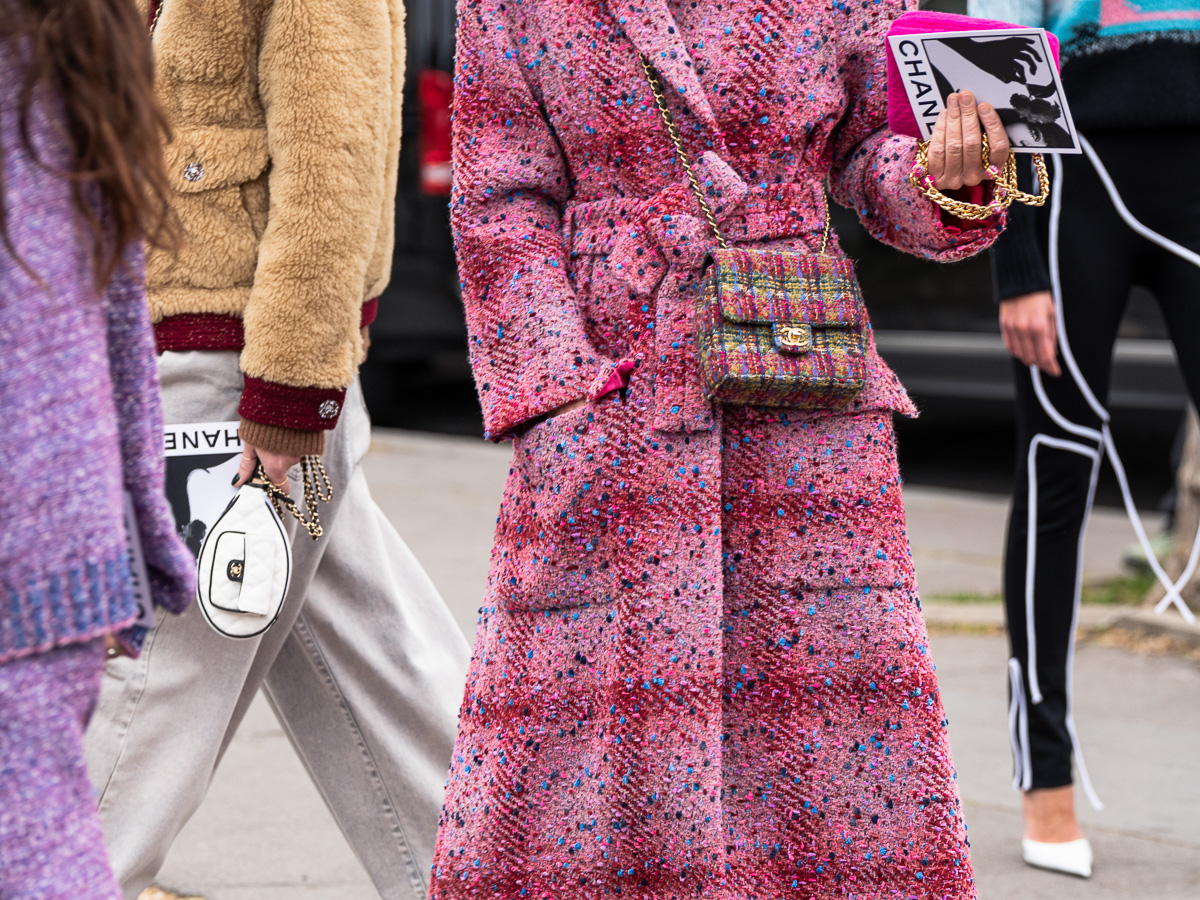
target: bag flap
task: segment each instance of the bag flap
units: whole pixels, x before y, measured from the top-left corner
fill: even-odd
[[[246,536],[243,532],[233,531],[222,531],[218,533],[210,564],[209,579],[209,598],[211,603],[218,608],[235,612],[240,610],[240,598],[243,586],[242,579],[246,556]]]
[[[708,276],[712,279],[723,318],[737,323],[766,325],[771,324],[853,328],[864,325],[865,313],[852,260],[794,252],[730,248],[713,251]]]
[[[276,608],[275,600],[285,589],[280,582],[287,572],[285,540],[264,497],[255,492],[243,496],[240,492],[210,533],[215,540],[208,554],[208,570],[209,602],[216,608],[227,612],[259,616],[269,616]]]

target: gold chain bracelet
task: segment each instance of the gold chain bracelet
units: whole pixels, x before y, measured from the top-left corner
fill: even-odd
[[[986,133],[982,138],[982,160],[987,174],[991,176],[994,185],[992,200],[985,206],[955,199],[947,196],[938,189],[928,167],[929,141],[918,142],[915,162],[907,180],[925,197],[958,218],[966,220],[980,220],[989,218],[1008,208],[1014,201],[1033,206],[1043,206],[1049,194],[1049,179],[1043,155],[1034,154],[1034,163],[1037,175],[1039,195],[1031,195],[1018,189],[1015,154],[1010,153],[1002,171],[998,166],[990,163],[990,148]]]
[[[317,502],[329,503],[334,495],[331,483],[319,456],[307,455],[301,458],[302,482],[305,501],[305,514],[300,512],[295,502],[284,489],[269,480],[260,462],[255,475],[262,483],[278,515],[284,519],[288,511],[315,541],[323,534]]]

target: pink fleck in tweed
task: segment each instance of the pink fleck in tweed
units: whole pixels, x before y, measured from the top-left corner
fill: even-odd
[[[890,413],[911,413],[912,404],[869,340],[868,383],[844,415],[714,407],[704,399],[697,369],[696,299],[702,262],[711,245],[637,65],[638,48],[653,60],[730,244],[804,250],[819,242],[824,216],[822,179],[881,241],[936,259],[957,260],[990,244],[1001,222],[970,230],[947,223],[905,183],[914,142],[887,134],[883,36],[903,2],[842,3],[687,0],[465,0],[460,5],[453,212],[475,370],[489,436],[516,435],[434,863],[434,900],[877,898],[973,898],[975,894],[941,707],[919,610],[898,485]],[[530,421],[572,400],[595,395],[634,362],[627,389],[529,427]]]

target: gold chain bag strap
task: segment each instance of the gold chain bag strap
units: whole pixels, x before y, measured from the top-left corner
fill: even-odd
[[[1042,154],[1032,154],[1039,194],[1034,195],[1021,191],[1018,186],[1015,154],[1010,152],[1003,170],[991,163],[988,137],[985,132],[982,136],[982,161],[986,171],[993,181],[993,197],[987,205],[981,205],[954,199],[938,190],[928,167],[929,141],[919,142],[915,161],[908,180],[925,197],[958,218],[966,220],[980,220],[989,218],[1007,208],[1014,202],[1037,207],[1043,206],[1049,194],[1049,176]]]
[[[812,409],[837,409],[847,406],[865,385],[867,374],[866,312],[851,260],[826,254],[831,228],[828,201],[825,206],[823,239],[817,254],[729,247],[694,172],[692,162],[665,101],[656,71],[643,53],[640,58],[653,95],[698,204],[713,233],[717,245],[709,255],[700,294],[701,333],[699,355],[702,382],[707,399],[731,405],[755,405]]]
[[[302,483],[305,502],[305,513],[301,513],[295,502],[283,488],[268,479],[260,461],[257,468],[256,477],[262,483],[271,502],[280,518],[284,520],[289,512],[307,532],[314,541],[320,538],[323,533],[317,501],[328,503],[332,500],[333,490],[328,476],[319,456],[307,455],[301,458]]]

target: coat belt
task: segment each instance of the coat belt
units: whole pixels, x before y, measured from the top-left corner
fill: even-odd
[[[607,254],[609,264],[634,293],[654,298],[654,338],[641,344],[654,352],[655,394],[652,428],[669,432],[709,431],[713,426],[712,404],[703,395],[699,374],[699,321],[697,303],[701,269],[716,240],[686,182],[680,181],[645,199],[618,198],[569,204],[565,217],[567,243],[573,254]],[[696,160],[697,174],[725,240],[732,245],[776,240],[803,239],[816,247],[824,226],[825,197],[822,184],[813,180],[803,184],[748,186],[722,159],[709,150]]]

